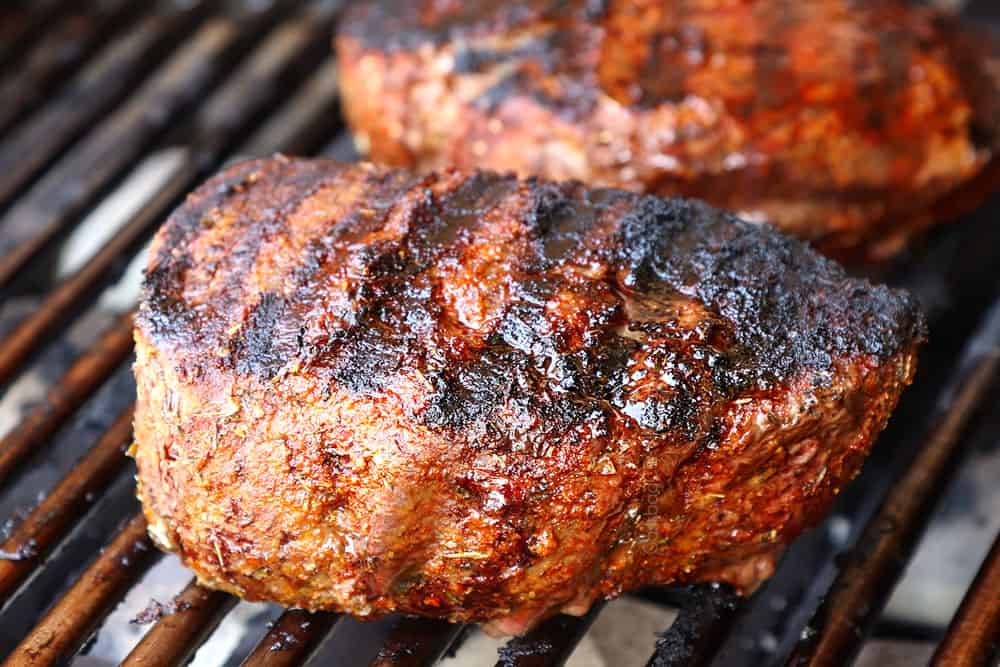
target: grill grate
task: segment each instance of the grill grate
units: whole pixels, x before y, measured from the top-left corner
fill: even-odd
[[[49,255],[127,174],[155,151],[179,147],[179,159],[158,191],[83,266],[51,287],[41,304],[0,341],[0,386],[7,387],[116,279],[146,244],[161,221],[192,187],[232,157],[273,152],[343,154],[348,146],[338,109],[335,66],[328,51],[337,2],[195,2],[147,4],[97,0],[85,3],[38,2],[29,8],[0,9],[0,215],[0,299],[14,295],[27,274],[44,269]],[[844,665],[857,654],[914,550],[935,505],[965,454],[981,408],[993,398],[1000,360],[1000,282],[1000,230],[981,212],[962,224],[938,230],[920,255],[902,260],[881,277],[916,290],[930,306],[934,339],[924,354],[919,375],[857,483],[845,490],[837,509],[865,529],[850,538],[852,554],[845,562],[834,558],[837,549],[815,531],[795,543],[776,576],[746,602],[723,587],[705,586],[647,594],[679,605],[679,617],[650,648],[650,666],[771,664]],[[126,406],[75,465],[0,545],[0,622],[29,608],[41,618],[10,646],[0,643],[0,655],[15,665],[63,664],[82,649],[107,615],[162,555],[152,546],[134,502],[103,518],[94,508],[126,490],[121,481],[132,467],[124,452],[131,438],[132,406]],[[0,490],[13,486],[34,456],[131,359],[131,315],[114,322],[0,442]],[[178,594],[174,613],[163,616],[135,646],[125,665],[184,665],[236,604],[235,598],[191,584]],[[934,656],[934,665],[985,665],[996,658],[1000,623],[1000,543],[998,539]],[[276,667],[304,664],[331,635],[349,633],[352,625],[340,615],[285,610],[245,657],[243,665]],[[372,665],[431,665],[459,641],[463,627],[430,619],[396,618],[372,657]],[[557,616],[502,648],[498,666],[563,664],[602,609],[597,605],[584,617]],[[76,577],[56,555],[79,531],[95,533],[105,546]],[[778,648],[765,656],[744,638],[771,632]],[[101,526],[122,516],[127,518],[114,536]],[[767,601],[780,593],[788,603],[777,610]]]

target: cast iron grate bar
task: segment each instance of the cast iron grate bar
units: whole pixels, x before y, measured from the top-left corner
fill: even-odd
[[[588,630],[604,606],[603,601],[597,601],[585,615],[579,617],[562,614],[552,617],[524,635],[511,639],[500,651],[500,657],[495,667],[557,667],[564,664]]]
[[[43,561],[48,552],[76,526],[96,500],[126,464],[126,449],[131,442],[133,410],[131,406],[121,413],[111,426],[63,479],[45,498],[12,532],[6,541],[0,546],[3,556],[0,560],[0,610],[11,599],[21,585]]]
[[[788,665],[837,666],[847,664],[854,658],[911,557],[936,503],[963,457],[966,431],[994,385],[1000,369],[1000,304],[998,300],[981,327],[967,344],[965,356],[942,395],[933,427],[917,458],[901,478],[894,483],[880,509],[867,524],[861,538],[813,618],[803,631],[802,637],[788,661]]]
[[[153,545],[147,533],[147,524],[139,514],[127,522],[110,543],[10,655],[3,665],[17,667],[22,665],[43,666],[63,664],[79,650],[123,596],[162,555]]]
[[[723,639],[729,631],[741,607],[742,599],[729,586],[716,584],[691,586],[686,600],[682,603],[679,615],[657,641],[655,650],[646,667],[680,667],[710,664],[720,647]]]
[[[369,667],[417,667],[434,664],[439,660],[462,632],[463,626],[436,619],[407,616],[400,616]]]
[[[122,108],[115,112],[60,161],[10,209],[5,219],[31,230],[31,234],[0,259],[0,288],[7,286],[28,263],[39,256],[52,242],[78,222],[86,211],[133,165],[137,162],[157,138],[172,125],[230,69],[236,56],[265,30],[270,14],[253,14],[251,20],[212,18],[190,40],[176,50],[168,61],[153,74]]]
[[[161,617],[123,661],[121,667],[179,667],[188,663],[201,645],[206,640],[237,601],[235,597],[223,592],[211,590],[201,587],[193,579],[173,601],[174,611]]]
[[[42,32],[45,24],[57,19],[60,12],[65,10],[70,3],[65,3],[58,0],[41,0],[27,3],[28,7],[20,6],[8,9],[8,14],[0,13],[0,25],[4,26],[0,34],[0,71],[7,69],[19,61],[25,51]]]
[[[0,77],[0,98],[5,102],[0,108],[0,134],[6,131],[26,114],[34,110],[59,82],[74,71],[102,44],[107,42],[110,35],[128,25],[142,5],[128,0],[114,0],[98,3],[97,8],[61,16],[40,38],[25,56],[21,65]]]
[[[289,102],[274,114],[236,151],[237,155],[251,157],[266,156],[279,150],[290,155],[314,154],[342,129],[343,123],[340,112],[340,100],[338,86],[338,72],[335,59],[331,55],[306,82]]]
[[[179,41],[195,26],[204,13],[202,4],[167,14],[154,14],[140,21],[134,28],[100,52],[78,75],[53,95],[49,103],[12,134],[0,143],[0,208],[6,207],[40,172],[131,90],[140,79]]]
[[[945,637],[939,646],[931,662],[931,667],[988,667],[1000,661],[1000,536],[998,536],[952,621]]]
[[[310,658],[322,642],[333,629],[341,617],[337,614],[324,612],[312,613],[297,609],[288,609],[278,618],[242,663],[240,667],[292,667],[303,664]]]
[[[128,357],[132,349],[132,315],[126,315],[101,335],[97,342],[78,358],[56,384],[51,387],[44,398],[10,431],[0,441],[0,487],[7,483],[23,461],[42,446],[58,429],[106,380]]]

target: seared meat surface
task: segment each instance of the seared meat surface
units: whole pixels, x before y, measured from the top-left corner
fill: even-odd
[[[752,219],[767,220],[835,255],[876,260],[895,253],[907,238],[936,218],[949,217],[979,201],[988,183],[969,184],[994,156],[1000,125],[996,48],[929,9],[908,8],[899,0],[543,0],[450,2],[378,0],[357,3],[344,19],[337,41],[346,114],[361,149],[377,162],[426,170],[452,166],[485,168],[631,189],[653,194],[694,196]]]
[[[232,166],[193,193],[159,231],[152,248],[136,330],[138,399],[135,432],[140,494],[153,537],[166,549],[176,550],[204,583],[255,600],[374,616],[396,611],[483,622],[492,632],[513,633],[558,610],[582,612],[594,599],[652,583],[724,580],[747,592],[768,576],[783,545],[816,520],[860,465],[913,372],[924,321],[909,296],[853,278],[801,242],[691,201],[459,170],[421,176],[391,168],[279,157]]]

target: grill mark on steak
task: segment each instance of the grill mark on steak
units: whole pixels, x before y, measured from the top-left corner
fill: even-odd
[[[262,175],[256,163],[246,162],[228,171],[227,176],[208,186],[204,186],[191,195],[201,201],[201,208],[181,209],[153,251],[153,259],[144,279],[142,311],[146,310],[153,329],[163,339],[171,339],[174,344],[192,344],[193,330],[207,328],[206,336],[219,336],[217,326],[226,313],[241,306],[238,295],[247,272],[251,270],[258,251],[265,239],[279,234],[299,204],[314,193],[328,173],[315,168],[287,169],[288,160],[278,159],[270,163],[271,172],[280,174],[277,179],[292,195],[284,199],[278,209],[268,208],[259,196],[270,192],[251,187]],[[182,306],[184,298],[181,292],[187,272],[193,267],[192,254],[175,252],[192,244],[199,235],[216,224],[213,214],[223,202],[241,198],[240,219],[219,221],[246,230],[246,234],[235,237],[227,271],[223,274],[226,288],[215,291],[210,302],[200,303],[196,309],[189,302]],[[252,367],[264,370],[263,361],[274,356],[263,350],[257,359],[249,362]],[[242,349],[252,356],[257,352],[237,340],[221,349]],[[250,340],[263,344],[267,336],[250,331]],[[272,295],[266,309],[279,307],[276,297]],[[263,312],[262,316],[268,326],[278,321]],[[174,312],[175,318],[161,319],[160,312]],[[177,329],[173,319],[186,321],[187,326]],[[251,325],[257,321],[253,313],[257,306],[251,305]]]
[[[327,278],[326,271],[338,245],[361,239],[368,233],[381,227],[400,194],[408,190],[416,178],[406,178],[401,183],[397,175],[369,173],[366,177],[364,198],[355,202],[339,222],[334,239],[309,239],[297,265],[291,268],[289,279],[280,282],[287,286],[281,293],[267,292],[252,308],[231,347],[238,371],[270,380],[291,360],[321,353],[315,344],[306,349],[306,330],[301,324],[313,307],[313,302],[323,298],[322,286]],[[245,230],[239,240],[249,248],[245,256],[256,257],[266,239],[272,239],[282,234],[290,216],[295,214],[302,202],[318,192],[334,185],[337,176],[322,170],[312,172],[292,179],[292,188],[300,190],[262,229],[244,217],[239,224]],[[355,328],[367,324],[368,313],[378,306],[366,303],[356,310],[348,310],[342,313],[350,319],[350,328],[338,333],[343,337],[357,337],[359,349],[368,349],[370,336],[359,335]],[[369,247],[362,270],[380,274],[378,263],[393,253]],[[352,357],[335,364],[335,368],[349,368],[336,374],[346,383],[358,374],[350,368],[360,360]],[[229,278],[230,286],[242,285],[253,264],[250,260]],[[370,376],[361,380],[354,380],[358,387],[377,388],[377,380]],[[385,365],[374,358],[366,360],[370,371]],[[362,209],[375,213],[362,216]]]
[[[283,295],[268,292],[264,294],[252,310],[239,338],[235,342],[236,371],[240,373],[257,376],[266,381],[271,380],[281,367],[301,348],[298,337],[292,337],[287,328],[295,323],[287,303]]]
[[[247,162],[227,171],[226,175],[213,180],[211,190],[205,185],[190,197],[198,196],[201,204],[178,209],[171,218],[172,224],[164,226],[164,230],[154,243],[150,265],[146,270],[143,285],[143,297],[140,304],[140,317],[144,317],[151,332],[160,340],[181,344],[189,343],[199,322],[198,314],[186,304],[181,295],[184,275],[190,264],[190,256],[185,253],[180,256],[174,256],[174,249],[186,247],[202,224],[204,216],[249,184],[256,167],[255,163]]]
[[[324,161],[294,161],[275,169],[273,161],[241,166],[204,187],[168,221],[153,270],[147,278],[140,322],[158,340],[189,340],[192,357],[202,349],[233,349],[237,371],[268,381],[293,358],[327,370],[330,380],[357,394],[373,394],[405,368],[426,373],[434,389],[423,418],[428,425],[462,429],[531,392],[542,396],[550,387],[584,406],[573,413],[578,420],[601,405],[614,407],[655,432],[681,427],[686,437],[696,437],[709,426],[692,419],[696,402],[717,403],[747,388],[772,389],[804,369],[829,370],[833,356],[863,354],[887,359],[924,334],[916,304],[900,293],[847,278],[833,262],[815,256],[800,243],[692,201],[660,199],[616,191],[588,191],[577,184],[555,184],[482,172],[454,180],[438,193],[439,177],[396,179],[391,172],[371,168],[362,175],[362,192],[350,214],[330,222],[329,233],[311,241],[299,264],[277,268],[290,276],[290,294],[243,294],[244,278],[265,239],[280,236],[291,215],[318,189],[344,178],[359,179],[351,168]],[[721,318],[715,325],[725,346],[713,347],[710,334],[646,362],[660,371],[680,364],[688,373],[675,390],[630,400],[622,370],[613,368],[642,346],[635,340],[600,332],[633,321],[634,330],[643,329],[642,317],[620,311],[609,321],[598,323],[597,341],[567,354],[545,315],[544,304],[557,292],[579,282],[608,286],[623,305],[646,300],[662,304],[693,299]],[[487,331],[428,334],[443,322],[427,270],[490,234],[489,216],[510,205],[523,212],[518,222],[530,243],[510,245],[514,271],[505,281],[511,293]],[[233,255],[232,275],[211,298],[234,302],[258,299],[232,340],[222,331],[233,322],[208,323],[197,315],[202,307],[163,299],[179,287],[162,276],[181,277],[191,258],[170,251],[165,243],[191,244],[199,226],[228,197],[264,201],[281,178],[288,182],[289,201],[262,210],[280,212],[257,223],[244,214],[235,225],[242,250]],[[346,278],[341,307],[351,314],[326,338],[305,339],[319,311],[310,301],[324,302],[331,268],[339,262],[351,263],[358,275]],[[394,208],[410,206],[400,238],[365,245],[368,236],[380,232]],[[594,262],[604,263],[608,278],[588,279],[575,272]],[[458,356],[447,348],[447,337],[467,340]],[[649,321],[643,336],[656,336],[658,323]],[[371,203],[376,211],[359,221],[359,211]]]

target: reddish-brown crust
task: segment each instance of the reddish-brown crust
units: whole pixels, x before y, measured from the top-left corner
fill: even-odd
[[[377,0],[358,4],[346,15],[337,43],[346,116],[362,149],[375,161],[427,170],[451,166],[505,170],[658,194],[694,196],[752,218],[767,219],[832,254],[877,259],[897,251],[908,237],[932,221],[931,205],[977,175],[992,158],[1000,136],[1000,94],[990,66],[991,47],[932,10],[909,8],[897,0],[640,0],[596,2],[539,0],[454,2]]]
[[[798,242],[695,203],[473,172],[419,176],[380,167],[278,158],[233,166],[194,192],[154,240],[136,331],[138,400],[135,427],[140,496],[157,542],[179,553],[203,583],[254,599],[369,616],[398,611],[485,622],[496,632],[516,632],[556,610],[581,611],[595,599],[651,583],[721,579],[748,591],[768,574],[781,547],[819,516],[842,485],[854,475],[912,373],[924,323],[908,296],[854,279]]]

